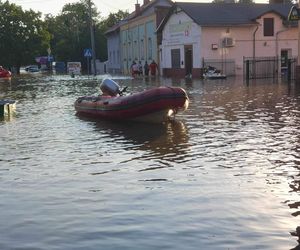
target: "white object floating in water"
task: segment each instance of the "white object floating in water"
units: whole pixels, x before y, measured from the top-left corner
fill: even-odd
[[[8,115],[9,115],[15,112],[16,108],[16,101],[14,100],[0,100],[0,117],[3,116],[1,117]]]

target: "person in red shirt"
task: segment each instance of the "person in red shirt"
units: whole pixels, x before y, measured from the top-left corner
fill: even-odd
[[[156,74],[156,70],[158,70],[158,66],[156,62],[153,60],[149,66],[150,70],[151,76],[155,76]]]

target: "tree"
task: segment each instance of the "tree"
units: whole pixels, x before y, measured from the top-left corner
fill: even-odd
[[[123,20],[130,15],[129,14],[128,11],[124,11],[120,10],[116,13],[110,13],[108,17],[101,22],[102,27],[110,28],[111,27],[118,23],[122,20]]]
[[[96,28],[96,39],[98,47],[99,54],[100,58],[103,62],[107,60],[107,40],[104,34],[111,27],[112,27],[124,19],[130,14],[126,11],[119,10],[117,13],[110,13],[108,17],[99,22]]]
[[[81,0],[81,1],[64,5],[60,14],[55,17],[49,14],[45,18],[45,22],[47,29],[51,34],[51,49],[56,61],[81,61],[85,69],[86,67],[86,58],[84,58],[83,52],[85,48],[91,48],[91,44],[89,16],[89,0]],[[116,13],[111,14],[106,18],[101,20],[100,16],[94,4],[92,4],[92,11],[93,27],[95,35],[95,45],[96,57],[102,61],[107,60],[107,47],[105,33],[109,27],[111,27],[129,15],[128,13],[120,10]]]
[[[51,44],[51,49],[56,61],[80,61],[84,63],[86,61],[83,54],[83,49],[91,47],[89,15],[89,11],[88,0],[82,0],[79,2],[71,3],[64,5],[61,12],[58,16],[54,17],[51,15],[46,15],[45,20],[46,25],[48,30],[52,35]],[[92,11],[92,18],[97,22],[99,15],[95,6],[93,4]],[[97,53],[97,46],[96,51]]]
[[[9,67],[15,66],[19,72],[19,70],[21,65],[29,64],[33,62],[35,57],[46,53],[48,47],[49,49],[50,34],[45,28],[43,21],[41,19],[41,13],[32,11],[23,11],[21,7],[14,4],[11,4],[7,1],[3,3],[0,0],[0,30],[4,32],[0,32],[0,47],[1,55],[0,64]]]

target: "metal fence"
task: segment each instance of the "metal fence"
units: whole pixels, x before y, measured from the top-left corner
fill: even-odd
[[[296,70],[297,62],[297,58],[295,57],[296,58],[292,58],[288,60],[288,66],[289,64],[286,74],[286,76],[288,80],[295,80],[296,78]]]
[[[270,78],[274,78],[278,77],[278,72],[280,60],[278,57],[254,57],[256,58],[248,57],[244,57],[244,68],[243,66],[244,71],[244,75],[246,79],[253,79]]]
[[[278,78],[280,77],[284,79],[291,80],[295,79],[295,71],[297,59],[293,58],[288,59],[281,57],[258,57],[254,58],[250,57],[244,57],[244,75],[245,79],[251,79],[274,78]]]
[[[234,76],[235,74],[235,60],[233,59],[219,60],[221,59],[203,59],[203,67],[206,68],[209,66],[215,67],[215,68],[219,70],[224,74],[228,76]]]

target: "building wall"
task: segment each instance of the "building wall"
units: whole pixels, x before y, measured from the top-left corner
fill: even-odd
[[[138,19],[134,22],[131,22],[121,27],[121,38],[122,54],[121,58],[122,62],[122,69],[123,73],[128,74],[130,73],[130,67],[133,61],[137,62],[141,61],[144,66],[146,60],[149,62],[153,60],[157,60],[157,53],[156,55],[157,47],[157,41],[155,33],[155,29],[156,25],[155,20],[155,15],[150,15],[150,16]]]
[[[156,32],[157,27],[160,22],[167,12],[171,5],[170,1],[166,0],[156,0],[152,5],[144,10],[141,14],[124,24],[120,28],[120,44],[122,53],[121,54],[121,63],[122,71],[125,75],[130,73],[130,67],[134,60],[136,62],[142,61],[141,62],[143,66],[147,60],[149,65],[153,59],[159,64],[158,39]]]
[[[281,56],[281,50],[289,50],[289,56],[297,56],[298,52],[297,34],[298,34],[297,28],[288,28],[283,25],[281,17],[274,13],[268,13],[256,20],[258,24],[244,26],[212,27],[201,27],[195,23],[183,12],[175,13],[170,17],[163,30],[163,37],[161,49],[162,64],[161,65],[163,71],[169,77],[173,72],[178,71],[175,75],[179,72],[184,73],[185,62],[184,61],[184,45],[192,45],[193,51],[193,74],[198,75],[199,69],[203,68],[203,60],[235,61],[235,75],[243,75],[243,61],[244,57],[260,57]],[[263,18],[274,18],[274,36],[263,36]],[[180,48],[180,56],[183,61],[179,69],[172,69],[171,60],[171,49]],[[233,46],[224,46],[224,38],[232,38]]]
[[[217,60],[226,62],[228,60],[235,60],[235,75],[243,74],[243,57],[253,57],[253,36],[256,26],[245,26],[243,27],[203,27],[202,30],[203,34],[202,39],[202,55],[201,53],[202,60]],[[224,38],[232,38],[235,46],[229,47],[224,46]]]
[[[112,32],[114,33],[110,33],[107,37],[107,45],[108,57],[108,61],[106,65],[107,67],[107,71],[110,73],[120,73],[121,71],[120,62],[121,62],[120,43],[120,33],[118,32]]]
[[[218,59],[222,60],[233,59],[236,65],[236,75],[240,75],[243,74],[243,57],[270,57],[281,56],[281,51],[286,49],[290,51],[290,56],[297,56],[298,51],[297,38],[297,28],[288,28],[283,26],[281,17],[273,13],[269,13],[257,19],[258,25],[235,27],[203,27],[202,30],[203,34],[202,39],[202,55],[203,59]],[[263,18],[274,18],[274,36],[264,36],[263,31],[264,30],[263,23]],[[233,38],[234,42],[234,46],[230,47],[224,47],[222,42],[225,37]],[[218,49],[212,49],[213,44],[217,45]],[[254,46],[254,39],[255,41],[255,49]]]
[[[298,54],[298,27],[290,27],[288,28],[283,25],[280,17],[272,13],[270,13],[263,16],[259,19],[256,20],[261,24],[257,32],[257,47],[256,51],[257,55],[265,55],[272,54],[275,56],[280,56],[280,51],[283,49],[291,49],[291,56],[296,57]],[[274,37],[263,37],[263,29],[262,27],[263,23],[263,18],[268,18],[272,16],[275,20]]]
[[[185,64],[186,66],[185,57],[185,46],[191,46],[193,52],[192,61],[194,74],[201,69],[202,65],[201,58],[201,30],[197,24],[189,17],[183,12],[181,12],[172,15],[167,22],[163,30],[163,34],[161,50],[161,68],[166,76],[185,76]],[[171,55],[172,51],[177,49],[181,50],[180,51],[180,68],[172,68],[172,60]]]

